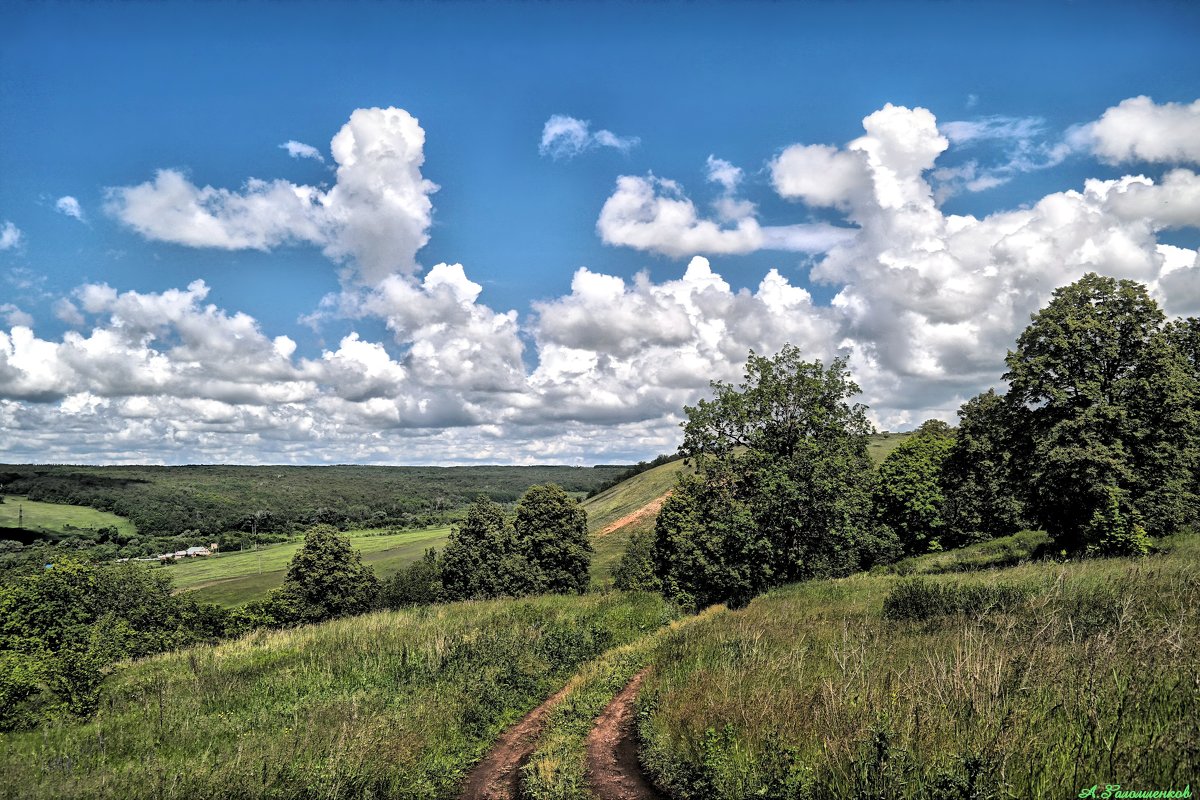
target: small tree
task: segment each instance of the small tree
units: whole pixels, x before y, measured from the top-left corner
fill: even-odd
[[[892,529],[898,536],[907,556],[941,549],[946,525],[945,514],[945,499],[941,484],[943,466],[954,444],[953,431],[944,423],[931,424],[927,422],[911,437],[896,448],[881,464],[879,480],[874,497],[874,507],[877,520]]]
[[[359,553],[352,547],[349,538],[327,525],[318,525],[308,531],[303,544],[290,563],[281,592],[280,600],[293,603],[299,622],[311,622],[368,611],[375,605],[379,589],[379,583],[370,567],[364,564]]]
[[[458,600],[494,597],[509,593],[508,573],[513,569],[512,558],[516,551],[516,545],[511,528],[505,520],[503,508],[482,494],[469,506],[464,523],[452,531],[439,562],[445,600]]]
[[[1108,487],[1106,503],[1095,511],[1086,528],[1087,552],[1092,555],[1146,555],[1150,549],[1150,541],[1144,529],[1138,521],[1136,512],[1127,507],[1123,508],[1123,494],[1117,487]]]
[[[513,526],[519,552],[524,556],[537,579],[533,590],[557,593],[583,593],[588,587],[590,559],[593,549],[587,535],[587,515],[578,502],[557,485],[532,486],[518,502]]]
[[[1002,396],[990,389],[965,403],[957,412],[960,419],[953,446],[943,466],[943,489],[946,499],[947,545],[959,546],[978,539],[1010,534],[1023,528],[1023,505],[1018,497],[1018,480],[1015,473],[1011,447],[1013,435],[1011,409]]]
[[[426,550],[422,558],[404,567],[382,586],[380,594],[380,605],[394,609],[415,605],[425,605],[440,602],[443,592],[441,571],[437,561],[436,551],[431,548]]]

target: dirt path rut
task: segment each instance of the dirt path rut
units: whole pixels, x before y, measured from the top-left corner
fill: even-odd
[[[642,774],[637,752],[636,701],[638,690],[649,671],[648,667],[638,673],[622,691],[612,700],[599,717],[587,740],[587,757],[590,788],[599,800],[666,800]]]
[[[532,753],[550,712],[568,691],[565,687],[503,733],[488,754],[470,773],[460,795],[460,800],[517,800],[520,796],[520,770]]]

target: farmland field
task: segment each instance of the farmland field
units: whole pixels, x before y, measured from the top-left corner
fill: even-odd
[[[215,557],[189,559],[166,567],[177,589],[188,591],[195,599],[233,606],[263,598],[267,592],[281,584],[290,561],[303,543],[299,538],[295,541],[264,547],[257,551],[247,550],[221,554]],[[396,533],[380,531],[352,531],[348,533],[352,544],[381,579],[388,577],[423,554],[427,547],[442,547],[450,530],[449,526]]]
[[[87,507],[34,501],[19,495],[4,495],[0,508],[0,527],[17,528],[19,523],[25,530],[61,533],[69,527],[98,529],[105,527],[115,527],[122,536],[134,536],[138,530],[129,520],[114,514]]]

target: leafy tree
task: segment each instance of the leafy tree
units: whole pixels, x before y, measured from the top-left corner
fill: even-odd
[[[849,379],[844,360],[835,360],[827,369],[820,361],[804,362],[798,349],[788,344],[773,359],[750,353],[741,385],[712,382],[713,398],[685,408],[683,454],[695,461],[698,477],[682,476],[675,492],[664,504],[656,522],[654,565],[667,595],[687,605],[700,606],[720,601],[742,604],[767,587],[789,581],[847,573],[863,565],[864,555],[878,551],[869,514],[873,474],[866,447],[871,428],[862,405],[847,403],[860,389]]]
[[[537,579],[536,591],[556,593],[582,593],[587,590],[592,549],[587,532],[587,515],[578,502],[557,485],[532,486],[518,502],[513,527],[517,545]]]
[[[1078,550],[1096,544],[1089,537],[1097,535],[1089,520],[1109,506],[1114,488],[1155,535],[1196,521],[1195,475],[1200,434],[1196,411],[1197,384],[1180,349],[1172,343],[1163,314],[1142,284],[1090,274],[1056,291],[1050,304],[1035,315],[1007,359],[1010,402],[1015,415],[1015,452],[1024,467],[1024,493],[1030,513],[1065,549]]]
[[[327,525],[318,525],[308,531],[302,546],[292,558],[283,584],[271,597],[270,610],[278,623],[302,622],[307,623],[368,611],[374,606],[379,592],[379,583],[370,567],[362,563],[361,554],[352,547],[349,538]]]
[[[442,553],[440,561],[442,581],[446,600],[455,600],[494,597],[509,593],[509,572],[515,567],[516,542],[511,528],[505,519],[503,508],[481,494],[469,508],[464,523],[453,530]]]
[[[620,560],[613,571],[614,584],[618,589],[626,591],[661,591],[661,583],[655,573],[653,557],[654,553],[654,531],[642,529],[634,532]]]
[[[942,469],[955,443],[952,429],[943,422],[929,421],[888,455],[879,468],[879,480],[875,491],[873,503],[877,521],[893,530],[897,535],[906,555],[915,555],[942,548],[946,524],[946,500],[942,488]]]
[[[1017,477],[1011,451],[1012,427],[1011,409],[1002,396],[990,389],[965,403],[957,412],[960,419],[953,445],[942,467],[942,480],[945,499],[946,530],[944,546],[957,547],[980,539],[1010,534],[1023,528],[1023,506],[1017,495]]]
[[[395,609],[415,605],[424,605],[440,602],[443,592],[441,572],[438,564],[436,551],[431,548],[426,550],[422,558],[404,567],[382,586],[380,596],[380,603],[383,607]]]

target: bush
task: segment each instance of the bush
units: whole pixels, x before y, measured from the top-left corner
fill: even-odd
[[[642,530],[634,533],[621,559],[613,572],[614,583],[617,589],[628,591],[642,590],[647,591],[660,591],[661,583],[654,571],[653,553],[654,541],[653,530]]]

